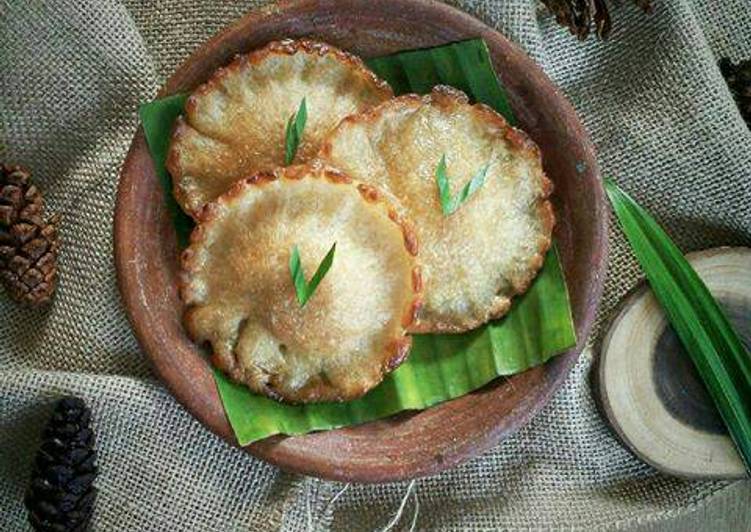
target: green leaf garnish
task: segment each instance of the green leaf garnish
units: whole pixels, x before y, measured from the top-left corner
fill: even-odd
[[[618,219],[645,274],[656,297],[707,387],[750,474],[751,472],[751,357],[719,305],[700,278],[674,243],[650,215],[612,181],[606,179],[605,187]]]
[[[456,195],[452,197],[446,169],[446,158],[444,153],[436,169],[435,175],[439,191],[439,195],[442,209],[444,216],[448,216],[452,214],[473,194],[484,184],[486,175],[490,165],[489,163],[479,170],[463,188]]]
[[[333,262],[336,247],[336,243],[334,243],[320,264],[317,270],[309,282],[306,282],[301,262],[299,250],[297,245],[294,246],[289,260],[289,267],[298,302],[301,308],[304,307],[330,268]]]
[[[303,98],[296,113],[292,114],[288,120],[285,132],[285,165],[287,166],[292,163],[301,140],[307,119],[307,115],[306,98]]]

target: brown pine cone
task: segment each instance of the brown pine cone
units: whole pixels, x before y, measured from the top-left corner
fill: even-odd
[[[596,33],[601,38],[607,38],[612,28],[612,24],[608,8],[605,0],[541,0],[555,16],[558,24],[568,28],[570,32],[581,40],[586,39],[590,32],[592,23],[594,21]],[[644,12],[652,12],[652,0],[633,0]]]
[[[83,532],[88,530],[97,492],[93,485],[98,471],[96,464],[95,434],[91,425],[91,413],[84,401],[76,397],[69,396],[61,399],[56,403],[54,412],[45,429],[41,445],[37,453],[29,487],[24,502],[28,510],[30,522],[34,530],[41,532]]]
[[[735,100],[740,112],[750,130],[751,128],[751,58],[733,65],[729,58],[722,58],[719,64],[722,73]]]
[[[0,164],[0,281],[13,300],[29,306],[38,306],[49,302],[55,289],[57,277],[57,258],[59,247],[57,226],[61,216],[56,215],[45,221],[43,217],[43,200],[41,192],[30,181],[30,173],[22,167]]]

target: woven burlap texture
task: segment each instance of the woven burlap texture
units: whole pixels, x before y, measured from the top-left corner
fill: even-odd
[[[112,260],[112,217],[118,173],[137,124],[136,106],[151,98],[169,73],[209,36],[262,2],[182,0],[0,0],[0,159],[28,165],[45,192],[50,210],[64,213],[60,284],[54,307],[41,315],[0,301],[0,530],[25,530],[25,515],[21,500],[39,432],[53,398],[70,391],[91,403],[99,438],[101,476],[93,530],[370,530],[385,526],[404,501],[402,520],[395,526],[409,528],[419,502],[416,528],[440,530],[629,527],[674,519],[736,487],[718,482],[687,482],[663,476],[637,460],[617,442],[597,412],[589,387],[592,352],[587,349],[561,392],[528,427],[479,458],[436,477],[392,485],[348,486],[286,474],[223,443],[185,412],[154,377],[131,332],[119,302]],[[595,140],[604,175],[612,176],[657,216],[686,251],[721,245],[751,245],[751,135],[742,121],[715,65],[718,56],[751,57],[751,4],[746,0],[656,0],[656,13],[648,18],[626,1],[612,9],[616,28],[609,42],[576,42],[532,0],[455,1],[456,5],[497,28],[526,49],[570,98]],[[622,295],[638,281],[639,270],[620,233],[611,229],[611,261],[600,316],[607,316]]]

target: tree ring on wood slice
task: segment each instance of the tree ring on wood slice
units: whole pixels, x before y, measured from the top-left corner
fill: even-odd
[[[647,283],[641,283],[619,306],[602,343],[596,377],[596,387],[603,411],[620,438],[639,458],[665,473],[688,478],[745,478],[745,469],[719,414],[691,361],[671,327]],[[717,298],[748,349],[751,343],[751,249],[722,247],[689,254],[687,258],[712,293]]]

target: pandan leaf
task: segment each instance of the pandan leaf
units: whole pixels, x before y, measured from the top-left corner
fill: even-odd
[[[451,196],[449,180],[446,171],[446,160],[445,155],[443,155],[436,169],[435,175],[438,188],[441,205],[444,216],[448,216],[452,214],[476,191],[484,184],[486,175],[489,168],[489,164],[480,169],[465,185],[457,195]]]
[[[751,357],[721,308],[704,283],[671,239],[650,215],[612,181],[606,179],[605,186],[616,215],[657,299],[711,395],[748,470],[751,475]]]
[[[293,161],[302,138],[307,119],[307,112],[306,99],[302,98],[297,112],[290,116],[285,131],[285,165],[290,165]]]
[[[332,265],[336,248],[336,243],[334,243],[320,264],[310,282],[306,282],[300,256],[298,246],[294,246],[289,259],[289,267],[292,280],[296,292],[296,296],[301,308],[304,307]]]

